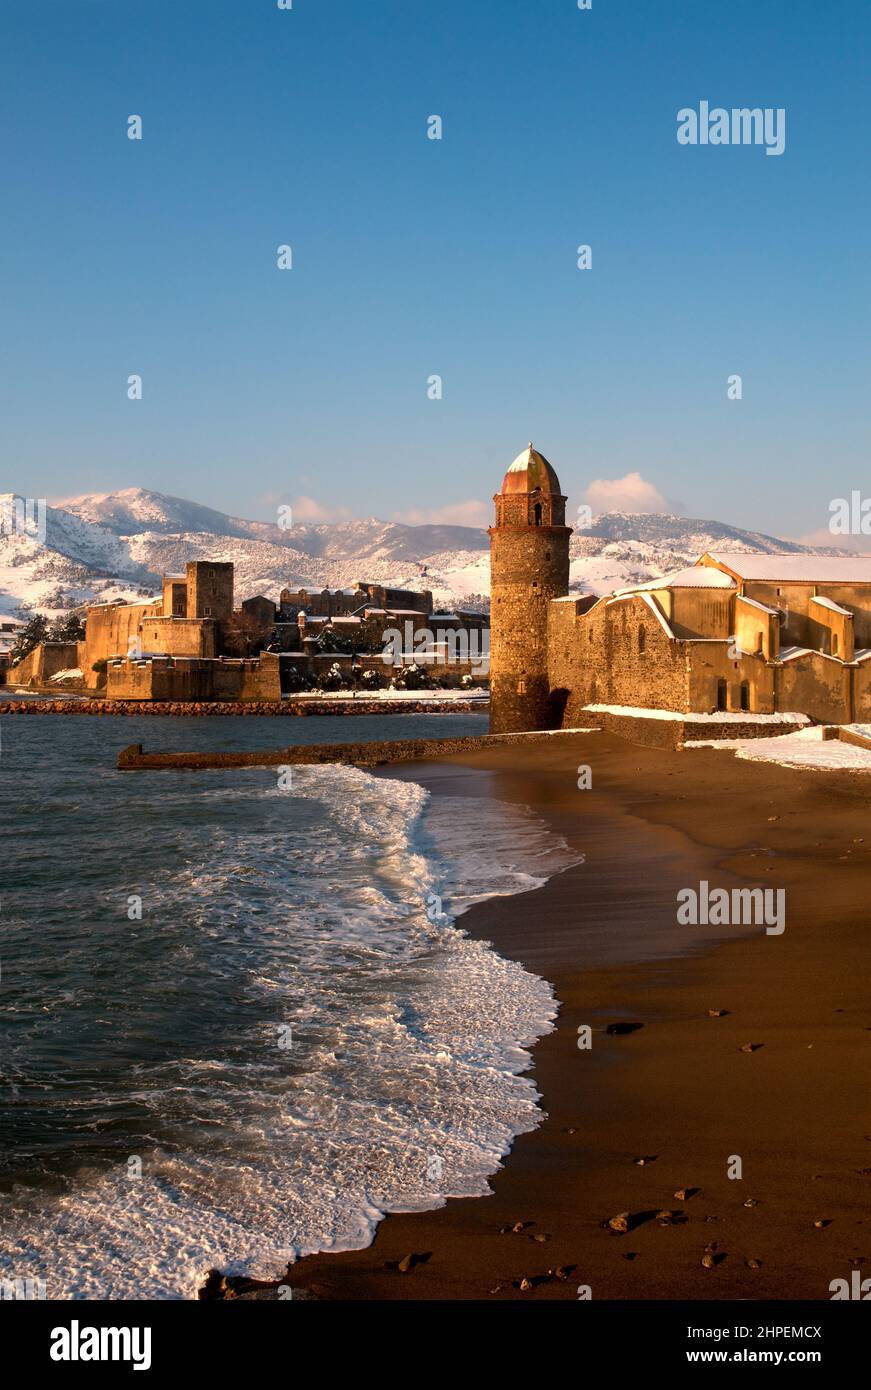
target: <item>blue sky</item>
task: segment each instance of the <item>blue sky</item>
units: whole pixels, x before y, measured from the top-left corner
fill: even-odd
[[[141,484],[249,517],[274,518],[277,503],[307,497],[311,516],[372,515],[476,520],[515,454],[531,439],[553,462],[574,504],[595,484],[639,473],[644,483],[594,489],[591,497],[656,506],[657,494],[689,514],[799,537],[826,526],[829,500],[866,484],[869,437],[869,179],[871,8],[858,0],[705,0],[594,0],[589,12],[568,0],[294,0],[291,12],[259,0],[6,0],[0,6],[0,136],[4,174],[0,336],[0,487],[50,499]],[[706,99],[713,105],[786,108],[786,153],[770,158],[761,147],[683,147],[676,142],[676,111]],[[577,244],[593,246],[592,270],[576,269]],[[276,247],[293,246],[293,270],[276,269]],[[143,116],[143,141],[127,140],[128,115]],[[443,140],[425,138],[429,115],[443,116]],[[143,400],[127,400],[129,374],[142,374]],[[729,374],[741,373],[743,400],[727,400]],[[427,399],[429,375],[443,377],[443,399]]]

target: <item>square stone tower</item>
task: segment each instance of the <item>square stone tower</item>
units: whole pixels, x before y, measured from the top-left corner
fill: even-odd
[[[232,615],[234,596],[234,566],[232,562],[194,561],[186,564],[187,600],[187,618],[210,618],[220,622],[227,622]]]
[[[490,529],[491,576],[490,727],[492,733],[546,729],[558,725],[558,712],[553,709],[548,673],[548,611],[551,600],[567,594],[569,582],[569,540],[572,529],[565,525],[565,502],[557,476],[548,461],[529,444],[510,467],[495,498],[496,522]]]

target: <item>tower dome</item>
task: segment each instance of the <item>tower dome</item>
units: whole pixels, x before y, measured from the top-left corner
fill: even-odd
[[[528,494],[535,491],[560,496],[561,492],[560,484],[554,469],[542,454],[529,443],[526,449],[519,454],[505,474],[501,490],[502,494]]]

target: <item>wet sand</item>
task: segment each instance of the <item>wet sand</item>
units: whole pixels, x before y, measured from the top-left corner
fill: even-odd
[[[650,750],[601,732],[557,748],[503,749],[427,765],[382,769],[382,775],[414,779],[439,793],[497,796],[534,806],[586,858],[533,892],[478,904],[461,919],[461,926],[553,982],[561,1008],[556,1027],[533,1050],[533,1071],[545,1117],[538,1130],[518,1138],[486,1197],[451,1201],[434,1212],[388,1215],[364,1251],[307,1257],[293,1266],[284,1282],[318,1299],[577,1299],[579,1285],[589,1285],[593,1299],[830,1299],[829,1283],[859,1267],[871,1277],[871,967],[871,862],[870,777],[861,774],[804,772],[738,760],[725,750]],[[705,879],[720,887],[755,885],[786,889],[786,931],[778,937],[755,928],[677,926],[676,893]],[[617,1235],[602,1224],[624,1211],[632,1214],[631,1230]],[[621,1020],[644,1024],[629,1035],[607,1035],[606,1026]],[[578,790],[576,768],[591,766],[593,789]],[[590,1050],[577,1048],[582,1024],[593,1028]],[[670,1225],[655,1220],[663,1210],[677,1214]]]

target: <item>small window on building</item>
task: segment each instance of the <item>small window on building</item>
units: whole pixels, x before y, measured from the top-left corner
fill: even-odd
[[[639,654],[644,654],[646,647],[646,631],[644,625],[640,624],[638,630],[638,638],[637,636]]]
[[[542,525],[542,506],[540,503],[536,503],[534,507],[534,519],[536,527]]]
[[[717,710],[724,711],[727,709],[727,682],[723,677],[717,680]]]
[[[212,610],[210,606],[204,606],[204,617],[211,617],[212,613]]]
[[[762,631],[759,631],[757,635],[757,645],[756,649],[759,654],[762,654],[764,649],[764,635]]]
[[[517,694],[526,694],[526,683],[525,678],[520,677],[517,682]]]
[[[839,641],[837,633],[832,633],[832,655],[837,655],[839,648]]]
[[[740,684],[740,707],[742,711],[750,711],[750,696],[749,683],[745,681]]]

